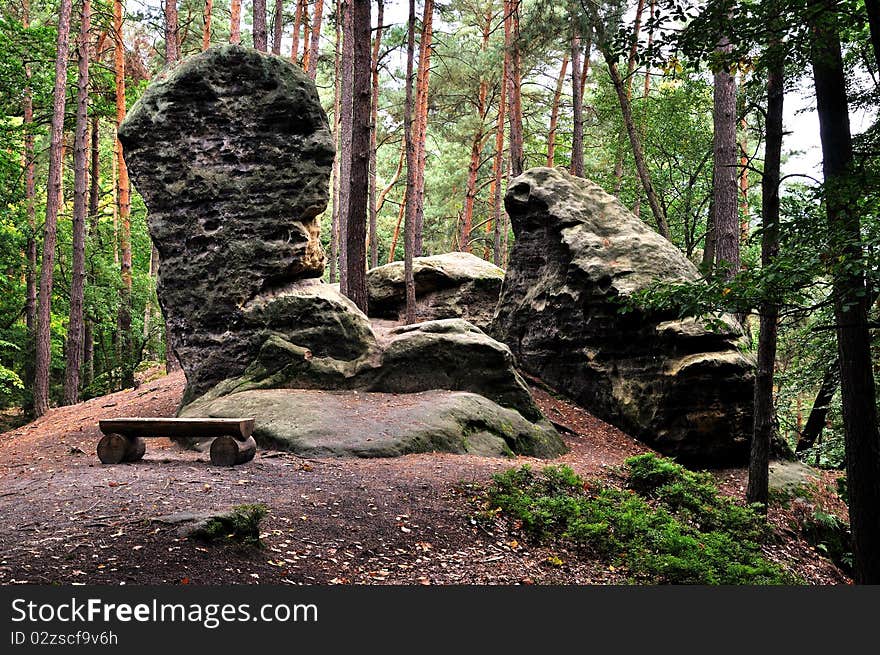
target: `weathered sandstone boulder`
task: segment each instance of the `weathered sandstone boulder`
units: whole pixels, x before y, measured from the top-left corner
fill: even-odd
[[[277,389],[243,391],[195,403],[186,408],[183,415],[220,417],[259,416],[253,437],[264,447],[287,450],[309,457],[334,456],[384,457],[435,451],[493,456],[520,454],[538,457],[553,457],[565,452],[558,435],[548,422],[529,422],[517,411],[503,407],[480,395],[466,392],[437,390],[404,394]]]
[[[227,396],[243,397],[244,392],[277,389],[339,390],[401,394],[412,394],[438,390],[467,392],[479,395],[496,405],[513,411],[542,431],[553,431],[533,400],[526,384],[514,367],[514,359],[508,347],[496,341],[462,319],[447,319],[399,327],[391,331],[388,341],[379,349],[371,347],[356,358],[349,359],[317,354],[279,333],[273,333],[268,337],[254,362],[239,376],[224,380],[185,408],[184,412],[194,417],[193,410],[204,411],[205,407],[230,407],[230,401],[214,402]],[[565,450],[560,439],[556,444],[557,455]],[[259,428],[254,437],[260,440]]]
[[[367,317],[333,286],[319,281],[325,260],[319,244],[317,216],[326,208],[333,144],[313,82],[289,61],[239,46],[221,46],[189,58],[149,87],[119,130],[132,176],[148,207],[150,234],[160,253],[158,293],[169,330],[169,341],[188,376],[180,414],[184,416],[254,416],[259,445],[289,448],[301,453],[380,456],[435,450],[501,455],[518,453],[550,457],[565,451],[564,443],[539,410],[515,368],[510,350],[463,320],[439,321],[390,330],[378,339]],[[363,398],[371,399],[358,414]]]
[[[416,320],[428,320],[454,318],[463,318],[481,329],[488,329],[497,305],[504,276],[502,269],[470,253],[453,252],[432,256],[413,258],[413,271],[416,299]],[[405,307],[404,262],[396,261],[370,270],[367,275],[370,316],[396,320],[404,319]]]
[[[516,236],[492,333],[509,346],[521,367],[574,398],[578,403],[663,452],[690,463],[721,464],[746,460],[752,415],[753,363],[739,349],[742,337],[738,323],[730,317],[722,317],[723,328],[714,331],[702,321],[644,312],[620,313],[620,300],[658,281],[676,282],[699,279],[698,271],[681,252],[595,184],[557,169],[535,168],[512,180],[505,201]]]
[[[265,340],[261,317],[279,312],[265,305],[264,298],[292,280],[322,275],[325,258],[319,242],[317,216],[325,209],[334,150],[329,127],[313,83],[299,67],[281,58],[269,56],[239,45],[216,47],[188,59],[149,86],[118,129],[132,179],[149,208],[149,230],[161,260],[157,292],[167,321],[170,344],[188,376],[187,398],[195,397],[226,377],[242,372]],[[258,313],[249,309],[261,304]]]

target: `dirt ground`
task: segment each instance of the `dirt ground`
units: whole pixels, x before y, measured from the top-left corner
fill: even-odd
[[[127,390],[50,412],[41,419],[0,436],[0,584],[441,584],[625,584],[625,573],[561,549],[529,546],[517,530],[501,522],[490,528],[472,519],[478,507],[473,490],[486,484],[493,472],[528,462],[538,467],[546,462],[528,458],[496,459],[467,455],[427,454],[388,459],[305,459],[283,452],[261,451],[251,463],[228,469],[210,466],[207,454],[184,450],[164,439],[148,439],[145,459],[133,464],[101,465],[95,454],[99,419],[124,416],[173,416],[185,385],[181,372]],[[606,477],[629,456],[647,451],[646,447],[575,406],[535,388],[536,398],[549,418],[565,428],[562,433],[572,451],[552,462],[565,463],[586,477]],[[265,503],[270,511],[263,524],[265,549],[207,544],[179,537],[175,527],[152,521],[155,517],[183,511],[219,509],[244,503]],[[781,539],[767,549],[767,556],[789,567],[811,584],[848,584],[848,577],[803,541],[791,526],[791,510],[774,508],[770,517]],[[735,496],[743,495],[746,472],[737,469],[718,472],[723,489]]]

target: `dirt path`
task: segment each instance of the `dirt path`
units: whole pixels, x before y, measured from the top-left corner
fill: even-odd
[[[148,439],[146,458],[135,464],[100,466],[94,453],[100,418],[129,415],[173,416],[183,388],[183,375],[179,373],[128,390],[51,412],[37,421],[0,436],[0,583],[195,584],[248,583],[533,584],[591,584],[624,582],[619,573],[558,549],[532,548],[501,524],[489,530],[470,519],[477,509],[471,488],[486,483],[493,472],[528,462],[540,466],[545,462],[522,457],[513,460],[442,454],[411,455],[392,459],[303,459],[287,453],[263,451],[249,464],[231,469],[211,467],[206,454],[182,450],[165,439]],[[647,448],[585,412],[536,389],[536,400],[553,420],[572,429],[563,434],[572,451],[553,462],[567,464],[583,475],[602,477],[628,457]],[[174,527],[149,521],[152,517],[183,511],[216,509],[244,503],[266,503],[270,512],[264,523],[265,550],[203,544],[178,537]],[[809,564],[813,583],[846,582],[835,567],[792,540],[782,552],[800,571]],[[551,554],[564,562],[561,566],[548,563]],[[737,471],[726,473],[735,482]]]

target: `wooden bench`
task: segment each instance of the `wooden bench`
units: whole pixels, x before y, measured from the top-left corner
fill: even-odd
[[[98,443],[97,454],[103,464],[138,461],[143,457],[145,450],[145,438],[158,437],[180,437],[200,439],[214,438],[210,451],[211,464],[218,466],[232,466],[253,460],[256,450],[256,444],[252,436],[255,422],[253,418],[125,418],[99,420],[99,428],[104,435]]]

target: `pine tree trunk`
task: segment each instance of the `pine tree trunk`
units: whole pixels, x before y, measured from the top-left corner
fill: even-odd
[[[253,0],[253,40],[254,48],[263,52],[268,52],[267,17],[266,0]]]
[[[568,53],[563,58],[560,72],[555,90],[551,109],[551,113],[548,136],[547,157],[547,167],[555,167],[555,145],[560,103],[566,74],[568,66]]]
[[[303,12],[302,16],[303,26],[303,45],[302,66],[303,70],[307,71],[309,67],[310,49],[310,39],[311,35],[310,28],[310,20],[308,10],[308,4],[307,0],[304,0],[303,5]],[[355,2],[358,0],[352,0]]]
[[[100,140],[99,117],[93,116],[91,123],[90,137],[91,141],[90,145],[91,159],[89,175],[90,190],[89,195],[89,207],[88,211],[89,219],[89,235],[93,237],[97,235],[99,216],[100,186]]]
[[[180,58],[180,44],[178,15],[177,0],[165,0],[164,4],[165,26],[165,49],[166,63],[177,62]]]
[[[614,87],[617,94],[625,126],[629,137],[637,171],[644,191],[658,227],[658,233],[670,240],[670,231],[665,213],[653,187],[643,150],[640,137],[633,120],[631,104],[626,94],[625,86],[613,57],[608,51],[603,49],[603,57],[605,58]]]
[[[740,229],[738,207],[737,139],[736,80],[730,73],[726,63],[714,75],[714,93],[713,108],[714,124],[713,149],[714,153],[713,194],[715,213],[716,263],[724,268],[724,275],[728,280],[740,271]],[[733,47],[725,36],[715,51],[727,58]]]
[[[393,231],[392,240],[390,245],[388,259],[387,263],[392,263],[395,259],[396,249],[399,239],[401,226],[403,222],[406,208],[407,206],[407,195],[405,188],[400,204],[394,232]]]
[[[211,39],[211,27],[213,4],[213,0],[205,0],[203,20],[202,51],[206,50],[210,47]]]
[[[351,23],[353,30],[344,37],[351,35],[353,43],[353,66],[352,87],[353,93],[351,146],[347,154],[351,161],[349,175],[346,181],[349,187],[347,214],[343,217],[347,225],[344,247],[347,252],[347,284],[344,293],[366,314],[368,310],[368,302],[366,278],[367,263],[366,250],[366,226],[367,222],[371,99],[371,31],[370,2],[366,0],[354,0]]]
[[[34,388],[33,392],[34,412],[37,417],[44,415],[49,410],[49,383],[51,360],[51,304],[56,243],[57,239],[57,221],[61,188],[61,154],[65,112],[67,69],[69,53],[69,37],[72,0],[60,0],[58,34],[56,51],[55,78],[53,97],[53,111],[51,127],[50,155],[44,231],[43,252],[38,301],[37,320]]]
[[[835,307],[846,452],[846,464],[850,522],[853,539],[855,581],[862,584],[880,584],[880,445],[876,409],[876,391],[872,368],[871,345],[867,316],[868,293],[866,287],[860,220],[854,197],[861,192],[854,178],[852,141],[849,123],[849,109],[836,15],[823,0],[812,0],[808,3],[812,36],[812,65],[821,138],[825,184],[825,206],[831,239],[832,261],[845,261],[847,266],[838,266],[834,276]]]
[[[87,204],[87,151],[89,84],[89,39],[91,12],[91,0],[83,0],[81,7],[80,32],[77,45],[78,53],[78,68],[77,101],[74,144],[74,202],[72,228],[72,261],[70,295],[70,311],[68,328],[65,378],[63,390],[63,404],[70,405],[78,402],[80,394],[80,380],[83,346],[83,312],[85,281],[85,247]]]
[[[712,272],[714,268],[715,258],[715,246],[716,242],[715,237],[715,218],[714,203],[710,201],[707,216],[707,220],[704,247],[702,256],[701,269],[707,274]]]
[[[414,229],[414,256],[420,257],[423,253],[424,219],[424,193],[425,189],[426,147],[429,84],[430,78],[430,61],[432,51],[434,0],[425,0],[419,55],[416,90],[415,121],[416,137],[415,141],[416,151],[416,185],[414,193],[415,210]]]
[[[144,350],[149,359],[154,359],[159,355],[153,345],[152,333],[154,322],[154,317],[155,309],[153,301],[153,294],[155,294],[159,263],[159,254],[155,245],[152,244],[149,264],[150,284],[151,284],[145,305],[143,325],[143,330]]]
[[[377,148],[379,84],[379,60],[383,27],[384,13],[384,0],[378,0],[377,27],[373,45],[371,74],[372,78],[370,132],[369,193],[369,247],[370,267],[375,268],[378,264],[378,246],[377,223],[378,211],[377,188]]]
[[[27,224],[26,257],[26,285],[25,308],[26,332],[24,379],[25,387],[33,390],[34,376],[35,341],[37,320],[37,255],[35,191],[35,153],[33,127],[33,92],[30,83],[32,73],[30,65],[25,64],[25,74],[28,83],[24,90],[23,114],[25,190]],[[30,0],[23,0],[22,24],[26,28],[30,27]]]
[[[91,385],[94,379],[94,329],[92,320],[87,317],[84,322],[83,341],[82,388],[86,389]]]
[[[587,79],[589,74],[591,62],[592,36],[589,36],[583,51],[584,55],[581,75],[580,94],[580,100],[582,107],[583,105]]]
[[[283,0],[275,0],[272,27],[273,25],[273,38],[272,53],[276,55],[280,55],[281,44],[283,32]]]
[[[756,376],[754,394],[754,426],[751,445],[747,499],[751,503],[759,503],[766,509],[769,498],[769,460],[771,443],[776,429],[776,419],[773,399],[774,377],[776,358],[779,309],[776,299],[767,298],[761,304]],[[770,54],[773,60],[768,71],[764,169],[762,181],[762,245],[761,264],[765,269],[773,263],[779,251],[779,238],[781,157],[783,137],[784,61],[779,55],[778,41],[774,41]]]
[[[880,0],[865,0],[865,5],[868,19],[870,35],[875,62],[876,69],[880,73]]]
[[[341,34],[342,0],[336,0],[336,11],[337,23],[335,31],[334,68],[334,122],[333,135],[336,148],[336,155],[334,159],[332,174],[332,183],[333,205],[331,217],[331,227],[330,244],[331,250],[329,276],[330,283],[335,283],[338,267],[338,249],[340,205],[340,190],[341,186],[339,182],[340,168],[340,150],[341,146],[340,131],[341,91],[341,59],[342,55],[341,42]]]
[[[406,161],[407,169],[405,202],[404,245],[405,317],[405,324],[415,323],[415,289],[413,271],[413,260],[415,248],[415,217],[416,151],[413,130],[413,107],[414,101],[413,86],[415,15],[415,0],[409,0],[405,94],[404,117],[404,135],[406,146]]]
[[[635,69],[638,51],[638,40],[641,27],[641,22],[644,8],[645,0],[638,0],[635,14],[633,32],[630,44],[629,56],[627,62],[626,76],[625,80],[627,97],[631,105],[632,95],[632,85]],[[624,145],[627,131],[625,126],[618,135],[617,152],[615,164],[615,195],[619,194],[623,184]]]
[[[510,174],[513,178],[522,174],[524,166],[523,133],[521,95],[521,82],[519,40],[519,6],[520,0],[504,0],[505,23],[504,24],[506,60],[508,102],[509,106],[508,115],[510,126],[509,146],[510,162]]]
[[[502,197],[502,189],[504,178],[504,142],[506,117],[507,83],[508,51],[506,48],[502,67],[501,82],[499,94],[498,112],[496,124],[494,157],[493,162],[493,180],[490,192],[490,196],[492,200],[493,224],[493,263],[498,267],[502,259],[501,255],[502,231],[502,220],[504,212]]]
[[[477,193],[477,181],[485,138],[484,129],[487,111],[488,81],[481,77],[479,87],[477,112],[479,122],[472,139],[471,149],[466,186],[463,223],[461,235],[461,243],[459,249],[466,252],[470,252],[471,235],[475,202]],[[480,52],[485,53],[488,48],[492,15],[488,12],[483,28],[483,35]]]
[[[573,109],[573,132],[571,158],[571,174],[580,177],[584,177],[583,142],[583,118],[581,84],[581,49],[580,36],[577,32],[577,28],[573,21],[573,32],[571,42],[571,69]]]
[[[291,59],[295,64],[298,60],[299,54],[299,41],[302,22],[302,17],[305,0],[297,0],[294,18],[294,25],[292,37],[291,52]],[[341,2],[337,1],[337,20],[339,23],[337,26],[337,41],[339,41],[339,35],[341,32],[341,25],[342,17]],[[339,51],[337,42],[337,52]]]
[[[116,142],[120,239],[120,267],[122,283],[118,323],[122,348],[122,383],[125,388],[133,384],[133,357],[131,315],[132,267],[130,207],[130,182],[121,144],[117,137]],[[126,112],[126,99],[122,0],[114,0],[114,36],[115,40],[114,59],[117,127],[124,120]]]
[[[339,237],[339,279],[341,292],[347,295],[348,281],[348,238],[347,234],[351,185],[351,160],[353,128],[352,108],[354,99],[353,77],[354,45],[352,16],[354,0],[343,0],[342,48],[341,63],[340,139],[337,154],[339,161]]]
[[[323,0],[316,0],[314,12],[308,65],[307,70],[309,77],[314,81],[317,73],[317,67],[320,50],[320,39],[322,26],[323,10]]]
[[[99,118],[94,116],[91,122],[90,136],[91,144],[91,160],[89,174],[89,204],[88,213],[89,219],[87,237],[93,244],[98,237],[99,221],[100,178],[100,141]],[[86,388],[91,384],[94,378],[94,359],[93,326],[92,319],[86,315],[84,322],[82,377],[82,387]],[[93,267],[91,266],[88,279],[89,284],[94,284],[96,275]]]
[[[240,28],[241,18],[241,0],[231,0],[230,13],[230,43],[235,44],[240,44],[241,38]],[[173,0],[166,0],[166,2],[173,2]]]
[[[816,443],[825,426],[828,412],[839,383],[839,360],[835,358],[830,367],[826,370],[806,423],[799,435],[799,439],[796,448],[797,454],[806,451]]]

